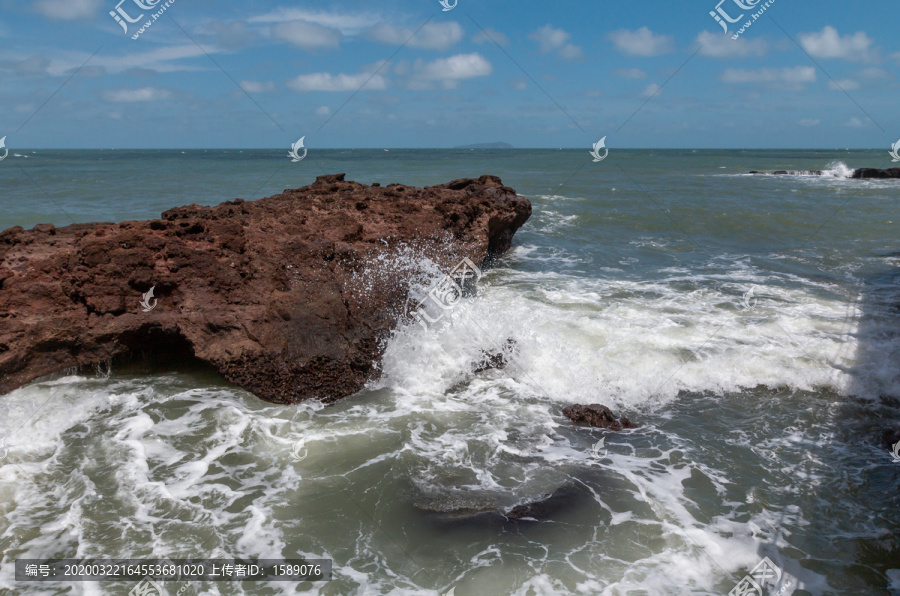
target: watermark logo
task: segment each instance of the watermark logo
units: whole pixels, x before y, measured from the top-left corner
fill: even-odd
[[[446,311],[453,309],[461,300],[467,289],[472,288],[483,275],[482,271],[468,258],[464,258],[450,273],[446,275],[417,303],[415,311],[412,316],[427,331],[430,324],[436,323],[442,319]],[[430,314],[426,300],[430,299],[441,310],[433,310]]]
[[[764,596],[767,592],[764,587],[770,584],[774,586],[781,580],[782,572],[768,557],[766,557],[744,577],[738,583],[728,594],[728,596]],[[792,584],[789,580],[779,591],[777,594],[781,594]]]
[[[605,145],[606,135],[597,142],[593,144],[593,150],[589,152],[593,158],[593,162],[599,162],[603,160],[607,157],[609,152]],[[598,153],[601,149],[604,150],[604,154],[602,156]]]
[[[164,596],[163,590],[160,584],[150,577],[145,577],[129,592],[129,596]]]
[[[592,448],[592,452],[593,456],[597,459],[602,459],[607,457],[608,450],[605,449],[605,438],[602,438],[594,444]],[[599,452],[602,448],[603,453]]]
[[[727,1],[725,0],[721,0],[715,7],[717,8],[709,13],[722,27],[724,32],[728,33],[728,27],[727,23],[736,23],[744,16],[742,14],[732,19],[729,14],[720,6]],[[748,8],[744,10],[750,10]]]
[[[127,0],[121,0],[115,8],[116,9],[108,13],[114,18],[116,22],[122,26],[124,33],[128,34],[128,23],[132,24],[136,23],[142,19],[144,15],[143,13],[136,17],[132,18],[122,6]]]
[[[163,0],[120,0],[113,11],[108,12],[122,28],[125,35],[129,34],[129,24],[134,24],[142,22],[147,11],[152,11]],[[159,9],[157,12],[151,14],[149,19],[141,25],[137,32],[132,37],[132,39],[137,39],[173,4],[176,0],[167,0]],[[138,16],[132,17],[130,12],[121,6],[132,1],[137,9],[145,12],[141,12]]]
[[[5,145],[6,136],[5,136],[1,138],[0,139],[0,147],[3,151],[2,157],[1,155],[0,157],[0,161],[4,160],[8,155],[8,150]]]
[[[307,154],[307,150],[304,146],[304,142],[305,136],[302,136],[297,142],[293,144],[291,150],[287,156],[292,158],[292,162],[295,163],[300,161],[305,158]],[[299,155],[298,150],[303,148],[303,156]]]
[[[139,305],[143,308],[143,312],[149,312],[154,309],[157,305],[157,300],[153,298],[154,294],[155,286],[152,286],[150,290],[142,295],[143,298]],[[154,299],[152,305],[150,303],[150,299]]]
[[[440,4],[442,5],[443,9],[444,12],[449,11],[453,9],[457,6],[459,0],[455,0],[453,4],[451,5],[450,6],[449,0],[440,0]]]
[[[894,144],[892,146],[892,150],[888,153],[892,158],[892,162],[896,162],[900,161],[900,139]],[[3,139],[0,139],[0,147],[2,147]]]
[[[296,442],[293,447],[291,456],[294,461],[297,462],[303,461],[308,455],[308,449],[304,449],[305,441],[301,439]],[[301,456],[301,448],[303,452]]]
[[[742,309],[747,311],[751,310],[756,307],[757,303],[757,299],[755,295],[755,286],[751,286],[748,291],[743,294],[741,300]]]
[[[900,463],[900,441],[897,442],[897,443],[893,445],[892,456],[893,461],[896,463]]]
[[[734,17],[722,6],[728,0],[720,0],[715,9],[709,12],[709,13],[723,29],[723,33],[729,33],[729,24],[734,24],[740,22],[744,17],[747,11],[751,11],[759,5],[762,0],[732,0],[738,10],[745,11]],[[749,19],[742,25],[732,37],[732,39],[738,39],[776,0],[768,0],[761,6],[757,12],[751,14]]]

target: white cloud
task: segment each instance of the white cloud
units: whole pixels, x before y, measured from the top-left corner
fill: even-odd
[[[822,122],[818,119],[803,119],[799,121],[800,125],[804,127],[811,127],[818,126]]]
[[[741,38],[734,40],[727,36],[704,31],[696,37],[696,42],[701,44],[700,54],[706,56],[717,58],[740,57],[753,55],[762,56],[767,52],[767,44],[762,40]]]
[[[107,74],[105,68],[101,66],[92,66],[84,66],[78,71],[78,75],[82,77],[93,78],[103,76]]]
[[[245,81],[241,81],[240,85],[247,93],[263,93],[270,92],[275,90],[275,86],[273,82],[263,82]]]
[[[434,82],[440,82],[443,88],[448,89],[456,88],[460,81],[471,78],[490,75],[493,71],[492,64],[477,52],[469,54],[460,54],[428,62],[418,60],[413,64],[414,73],[407,83],[407,87],[412,90],[425,90],[434,89]]]
[[[484,43],[495,42],[500,45],[503,46],[507,45],[509,41],[506,35],[490,28],[487,28],[482,31],[480,31],[472,37],[472,42],[479,45]]]
[[[571,37],[569,33],[561,29],[557,29],[548,24],[528,35],[528,38],[539,42],[539,49],[541,53],[548,53],[561,47],[567,43]]]
[[[854,128],[861,128],[867,126],[867,122],[863,121],[856,117],[851,117],[848,121],[844,123],[844,126]]]
[[[331,109],[327,106],[322,106],[316,109],[316,114],[322,116],[327,116],[331,114]]]
[[[294,20],[276,24],[272,28],[272,34],[273,38],[288,42],[306,50],[311,50],[319,48],[338,48],[341,37],[341,31],[304,20]]]
[[[464,34],[462,27],[454,21],[443,23],[427,24],[413,36],[414,30],[396,27],[387,23],[381,22],[363,32],[363,37],[375,41],[389,45],[398,46],[406,43],[409,47],[416,48],[438,50],[447,50],[461,40]]]
[[[411,68],[410,63],[406,60],[401,59],[395,63],[393,70],[395,74],[403,76],[409,73]]]
[[[884,69],[877,67],[868,67],[859,71],[858,75],[863,78],[870,79],[893,79],[894,75]]]
[[[525,90],[528,86],[527,82],[525,78],[520,77],[510,80],[510,84],[513,89],[520,90]]]
[[[875,58],[872,49],[873,40],[861,31],[852,35],[840,36],[835,27],[827,26],[820,32],[816,33],[799,34],[798,38],[801,45],[810,55],[816,58],[827,58],[842,59],[850,61],[865,61]]]
[[[96,14],[98,10],[103,4],[102,0],[37,0],[32,6],[38,12],[50,18],[62,20],[80,19],[92,17]]]
[[[642,95],[646,97],[651,97],[658,94],[660,92],[661,88],[658,84],[652,83],[645,88]]]
[[[21,75],[46,74],[51,74],[51,59],[44,56],[31,56],[21,60],[4,60],[0,61],[0,71],[10,71]]]
[[[238,49],[244,47],[256,39],[259,35],[254,31],[249,30],[244,22],[240,21],[224,22],[216,20],[203,25],[202,30],[207,33],[214,36],[219,44],[225,48],[234,49]]]
[[[578,46],[571,44],[567,44],[559,49],[557,53],[561,58],[568,60],[579,60],[584,57],[582,49]]]
[[[842,80],[829,81],[829,89],[834,90],[840,90],[847,91],[859,89],[861,84],[854,80],[850,79],[840,79]]]
[[[184,59],[204,56],[204,49],[210,54],[221,53],[221,49],[214,45],[205,45],[203,49],[192,43],[176,46],[167,46],[139,53],[120,55],[113,53],[105,54],[99,54],[89,61],[91,66],[103,66],[108,72],[113,73],[138,69],[146,73],[159,72],[198,71],[208,68],[205,62],[203,66],[189,66],[172,62]],[[69,74],[86,62],[90,55],[82,52],[70,52],[61,57],[54,58],[48,69],[48,73],[53,76]]]
[[[754,70],[735,69],[729,68],[721,76],[722,81],[728,83],[784,83],[795,86],[816,81],[816,72],[814,67],[808,66],[797,66],[799,67],[771,68],[765,68]]]
[[[572,35],[564,30],[555,28],[548,24],[528,35],[528,38],[538,42],[540,52],[545,54],[555,51],[559,57],[568,60],[578,60],[584,57],[581,47],[568,43]]]
[[[609,36],[618,49],[626,54],[649,57],[670,53],[674,46],[672,36],[656,35],[646,27],[642,27],[636,31],[620,30],[613,32]]]
[[[640,69],[636,68],[631,68],[629,69],[618,69],[612,72],[614,75],[619,77],[637,79],[642,79],[647,77],[646,73]]]
[[[106,101],[124,103],[145,102],[165,100],[171,97],[171,92],[167,90],[150,87],[142,87],[144,88],[113,90],[103,92],[103,97]]]
[[[287,82],[287,86],[291,89],[298,92],[321,91],[356,91],[364,85],[366,90],[384,90],[387,86],[386,79],[380,75],[374,75],[364,72],[357,74],[345,74],[315,73],[297,76]]]
[[[460,54],[435,60],[424,65],[419,73],[422,78],[433,80],[460,80],[492,74],[492,66],[490,62],[478,53],[470,54]]]
[[[248,23],[279,23],[300,20],[320,25],[324,27],[337,30],[346,35],[355,35],[375,22],[382,20],[380,16],[363,13],[344,14],[333,12],[310,10],[299,8],[287,8],[281,7],[268,13],[249,18]]]

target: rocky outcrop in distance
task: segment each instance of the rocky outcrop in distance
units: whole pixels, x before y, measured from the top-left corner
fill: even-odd
[[[900,178],[900,168],[881,169],[871,168],[858,168],[853,171],[849,178],[858,179],[869,179],[873,178],[886,179],[896,179]],[[748,174],[765,175],[806,176],[822,176],[826,174],[821,170],[779,170],[771,172],[751,171]]]

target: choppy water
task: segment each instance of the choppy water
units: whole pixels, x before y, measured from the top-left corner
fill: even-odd
[[[113,370],[111,376],[80,371],[28,386],[0,398],[0,436],[8,436],[0,464],[0,594],[127,594],[127,584],[15,584],[11,564],[18,557],[207,557],[332,558],[335,580],[319,584],[193,584],[192,593],[215,594],[512,594],[725,594],[766,555],[784,571],[784,594],[900,594],[900,466],[876,439],[884,429],[897,427],[900,410],[900,247],[898,241],[900,182],[851,180],[838,176],[748,177],[748,170],[832,170],[889,166],[883,151],[619,151],[598,165],[584,150],[345,151],[312,152],[302,164],[293,164],[279,151],[21,151],[0,166],[0,226],[150,218],[171,206],[265,196],[339,170],[355,181],[425,185],[491,172],[534,202],[534,216],[516,236],[513,248],[481,281],[478,295],[462,301],[441,333],[401,326],[387,347],[382,380],[333,406],[271,406],[203,371]],[[642,426],[620,433],[573,428],[560,411],[572,402],[606,404]],[[505,510],[561,490],[564,504],[539,523],[464,513]],[[481,351],[495,349],[515,339],[514,360],[506,369],[472,373]]]

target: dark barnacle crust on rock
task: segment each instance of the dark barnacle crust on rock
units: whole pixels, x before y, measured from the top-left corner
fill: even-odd
[[[423,188],[392,184],[384,187],[351,182],[338,175],[321,176],[311,185],[249,203],[239,199],[214,206],[191,205],[167,210],[159,220],[69,225],[60,229],[46,223],[27,231],[18,226],[0,232],[0,394],[43,376],[72,367],[83,367],[136,354],[166,354],[206,361],[228,380],[266,400],[285,404],[315,398],[329,402],[356,392],[377,373],[386,338],[395,324],[409,288],[394,275],[373,276],[363,288],[361,276],[403,246],[415,245],[449,269],[465,256],[478,264],[507,250],[517,229],[531,216],[531,203],[490,175]],[[146,313],[140,304],[143,294],[154,288],[154,308]]]

